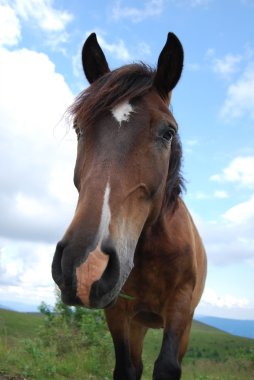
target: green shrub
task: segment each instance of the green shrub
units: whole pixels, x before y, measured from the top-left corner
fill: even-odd
[[[79,307],[71,307],[64,305],[60,299],[59,293],[57,299],[55,306],[52,308],[44,303],[40,305],[39,310],[44,316],[43,322],[38,331],[38,336],[44,348],[50,347],[54,351],[56,356],[61,357],[72,354],[75,355],[79,352],[85,349],[85,366],[88,373],[92,373],[96,376],[104,376],[103,379],[110,378],[110,374],[111,370],[105,373],[105,362],[112,362],[112,343],[110,335],[106,327],[106,323],[103,311],[99,310],[92,310]],[[34,356],[34,351],[30,353]]]

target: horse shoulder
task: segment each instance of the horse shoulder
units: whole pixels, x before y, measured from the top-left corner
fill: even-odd
[[[183,200],[179,197],[179,205],[172,216],[166,215],[167,223],[165,223],[170,246],[173,251],[177,252],[178,261],[178,265],[180,265],[185,273],[185,278],[187,281],[188,274],[193,276],[194,286],[192,296],[193,300],[192,302],[194,308],[198,303],[202,294],[205,282],[207,270],[207,263],[206,254],[203,243],[196,226],[190,213]]]
[[[165,212],[160,221],[144,233],[136,253],[136,268],[143,272],[149,273],[149,277],[153,277],[157,279],[158,275],[172,288],[187,284],[193,285],[194,291],[197,295],[196,298],[202,293],[206,272],[206,257],[203,244],[194,222],[184,202],[179,197],[178,206],[173,212],[169,210]]]

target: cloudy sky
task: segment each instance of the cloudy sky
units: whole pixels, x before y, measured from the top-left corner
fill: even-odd
[[[54,287],[50,271],[51,262],[56,242],[61,238],[73,215],[77,196],[72,180],[76,149],[76,137],[64,116],[65,110],[79,92],[88,85],[82,73],[80,54],[83,42],[90,32],[95,31],[112,69],[127,63],[141,60],[152,65],[156,64],[159,53],[165,42],[168,31],[173,31],[181,40],[185,50],[185,71],[173,97],[173,111],[179,124],[184,153],[183,172],[188,190],[184,198],[200,230],[208,253],[209,271],[205,292],[197,312],[201,314],[254,319],[254,140],[254,30],[253,26],[254,0],[126,0],[94,1],[26,0],[0,0],[0,221],[0,305],[26,304],[29,310],[43,301],[54,303]]]

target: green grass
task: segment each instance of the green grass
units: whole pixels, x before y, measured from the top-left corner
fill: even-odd
[[[192,327],[189,348],[185,356],[183,363],[183,369],[182,380],[253,380],[254,376],[254,340],[235,336],[226,333],[196,321],[194,321]],[[143,357],[145,367],[143,379],[150,380],[154,362],[159,352],[161,343],[162,333],[156,330],[150,330],[147,335],[145,342],[145,347]]]
[[[80,331],[71,329],[64,323],[60,328],[56,325],[47,329],[43,323],[43,317],[35,314],[13,312],[0,309],[0,372],[10,375],[20,375],[27,379],[42,380],[70,380],[74,379],[97,380],[111,380],[114,361],[113,347],[109,333],[105,331],[103,324],[93,331],[88,331],[81,337]],[[192,327],[189,349],[184,359],[182,380],[252,380],[254,376],[254,340],[233,336],[195,321]],[[145,347],[143,356],[144,366],[144,374],[142,380],[151,380],[152,376],[153,365],[160,349],[162,334],[161,330],[150,330],[145,340]],[[82,327],[86,331],[86,324]]]
[[[19,313],[12,311],[0,309],[0,336],[2,337],[6,336],[9,337],[18,338],[22,337],[35,336],[37,328],[40,324],[42,320],[42,315],[38,313]]]

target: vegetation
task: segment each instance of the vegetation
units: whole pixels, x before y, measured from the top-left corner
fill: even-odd
[[[58,298],[55,307],[52,309],[43,303],[40,307],[40,314],[18,313],[4,310],[0,310],[0,380],[11,378],[3,375],[19,376],[15,379],[56,380],[66,379],[105,380],[112,379],[112,372],[114,364],[113,346],[110,335],[105,325],[104,317],[102,312],[85,309],[66,307]],[[248,380],[253,379],[254,367],[254,340],[232,336],[194,321],[192,329],[190,345],[183,364],[183,380]],[[161,342],[161,331],[155,330],[150,330],[146,338],[143,358],[145,367],[143,379],[148,380],[152,378],[153,364],[159,351]]]

